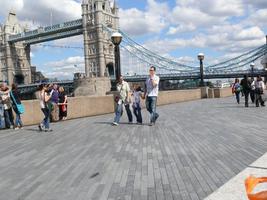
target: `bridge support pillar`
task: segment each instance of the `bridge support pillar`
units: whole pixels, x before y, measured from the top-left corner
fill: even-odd
[[[92,96],[90,95],[97,96],[105,96],[108,91],[110,91],[111,85],[110,79],[107,77],[89,77],[83,76],[85,77],[80,77],[74,80],[74,96]]]
[[[201,98],[208,98],[208,91],[209,87],[200,87],[201,93]]]
[[[31,83],[31,73],[30,50],[30,46],[22,44],[22,42],[10,43],[8,41],[9,36],[18,32],[23,32],[25,28],[20,25],[16,16],[15,12],[10,12],[7,20],[4,26],[0,26],[0,35],[3,35],[0,39],[0,52],[1,50],[0,59],[0,63],[3,65],[0,68],[0,80],[5,81],[11,84],[14,82],[18,84],[27,84]]]

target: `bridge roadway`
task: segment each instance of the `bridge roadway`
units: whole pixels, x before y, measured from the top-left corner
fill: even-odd
[[[31,127],[26,127],[21,131],[0,130],[0,200],[85,200],[127,199],[146,200],[160,199],[173,200],[196,200],[203,199],[253,162],[267,151],[266,117],[267,113],[267,108],[256,108],[253,104],[249,109],[235,103],[233,97],[224,99],[207,99],[164,106],[157,108],[160,115],[157,125],[153,127],[145,125],[131,125],[124,123],[117,127],[109,126],[114,114],[67,121],[53,124],[54,133],[40,133],[35,126]],[[146,111],[142,111],[146,122],[148,117]],[[121,122],[127,122],[124,115]]]

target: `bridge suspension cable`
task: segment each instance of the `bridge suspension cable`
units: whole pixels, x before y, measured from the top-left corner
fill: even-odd
[[[141,52],[155,58],[163,61],[170,64],[185,68],[193,70],[195,70],[195,67],[194,67],[177,62],[169,59],[165,57],[159,55],[149,50],[143,46],[139,44],[129,37],[127,34],[120,30],[120,32],[126,40],[125,42],[129,44],[132,47],[137,49]]]
[[[267,45],[263,45],[259,47],[243,54],[241,55],[225,61],[212,65],[205,67],[208,69],[213,69],[217,70],[222,69],[232,69],[237,67],[236,65],[239,64],[238,67],[238,68],[244,66],[242,63],[252,62],[263,56],[266,52],[267,48]]]
[[[123,36],[124,39],[121,44],[125,50],[133,56],[137,57],[139,59],[148,64],[157,66],[158,68],[163,69],[169,71],[174,71],[182,73],[194,72],[198,71],[196,67],[192,67],[187,65],[176,62],[161,56],[147,49],[133,40],[125,33],[121,31],[120,32]],[[114,31],[114,30],[104,25],[103,24],[103,28],[111,35]]]

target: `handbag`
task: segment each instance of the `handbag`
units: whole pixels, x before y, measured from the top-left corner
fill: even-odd
[[[66,112],[67,110],[67,109],[66,105],[62,105],[62,107],[61,107],[63,112]]]
[[[120,94],[122,90],[123,86],[123,84],[120,90],[118,96],[117,93],[114,97],[115,104],[116,103],[118,103],[120,99]]]
[[[13,94],[11,90],[10,94],[17,109],[19,113],[19,114],[23,114],[25,112],[25,108],[23,104],[17,104],[16,99],[15,99]]]

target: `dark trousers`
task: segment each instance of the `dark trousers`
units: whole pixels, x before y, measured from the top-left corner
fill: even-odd
[[[248,102],[250,91],[248,90],[244,90],[245,102],[245,106],[247,107],[248,106]]]
[[[136,119],[138,123],[142,123],[142,119],[141,108],[140,104],[133,104],[133,110],[134,114],[136,117]]]
[[[132,113],[130,109],[130,104],[125,104],[125,108],[127,113],[128,119],[129,122],[133,122],[133,118]]]
[[[262,98],[262,95],[260,93],[256,92],[255,95],[256,108],[257,107],[259,107],[259,103],[262,105],[260,106],[264,106],[264,102]]]
[[[12,108],[5,110],[4,111],[5,122],[6,128],[10,128],[10,126],[14,126],[14,118],[12,110]]]
[[[238,105],[240,102],[240,92],[235,92],[236,98]]]
[[[250,97],[253,104],[255,101],[255,91],[253,90],[250,91]]]
[[[123,114],[123,103],[119,104],[116,105],[115,115],[114,122],[119,123],[120,121],[120,119]],[[124,104],[127,114],[128,118],[128,122],[129,120],[130,124],[133,120],[132,113],[130,109],[130,105],[128,104]]]

